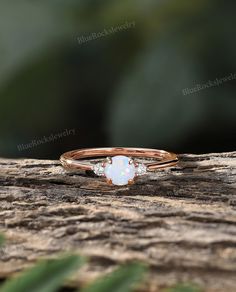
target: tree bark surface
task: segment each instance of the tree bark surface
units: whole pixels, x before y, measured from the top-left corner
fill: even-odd
[[[139,291],[159,291],[180,282],[188,282],[195,283],[206,291],[236,291],[236,152],[198,155],[187,154],[181,155],[178,166],[140,177],[134,185],[122,187],[109,186],[103,179],[81,172],[69,172],[64,170],[58,161],[26,159],[0,159],[0,231],[6,236],[6,244],[0,248],[0,278],[4,279],[13,276],[23,269],[31,265],[38,259],[44,257],[53,257],[64,251],[71,251],[88,256],[90,260],[67,284],[73,286],[86,284],[94,279],[111,271],[118,265],[134,260],[144,261],[150,266],[149,273]]]

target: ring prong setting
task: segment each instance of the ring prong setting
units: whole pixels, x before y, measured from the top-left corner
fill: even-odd
[[[129,165],[133,165],[134,163],[134,161],[131,157],[129,160]]]
[[[109,157],[107,157],[105,162],[104,163],[104,164],[109,163],[107,164],[112,164],[112,159]]]
[[[109,185],[113,185],[112,179],[106,179],[107,184]]]
[[[128,179],[128,185],[133,185],[134,183],[134,179],[130,179],[129,181]]]

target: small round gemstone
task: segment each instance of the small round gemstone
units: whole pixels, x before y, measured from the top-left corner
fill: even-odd
[[[130,158],[120,155],[119,156],[115,156],[111,158],[111,163],[107,162],[105,168],[104,172],[107,179],[111,180],[114,185],[126,185],[130,182],[129,181],[134,179],[135,175],[135,167],[133,163],[130,163]]]
[[[139,163],[136,167],[136,175],[139,176],[143,175],[147,173],[147,168],[143,163]]]
[[[93,166],[93,170],[95,174],[99,176],[103,176],[104,175],[104,171],[105,169],[103,163],[97,163]]]

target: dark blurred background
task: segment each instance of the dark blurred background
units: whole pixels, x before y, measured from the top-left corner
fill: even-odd
[[[55,0],[45,1],[1,0],[0,7],[0,156],[13,157],[57,158],[63,152],[81,147],[118,146],[153,147],[179,152],[217,152],[235,150],[236,116],[236,1],[204,0],[126,0],[122,1],[108,0]],[[210,84],[217,79],[224,79],[219,86]],[[209,86],[194,92],[196,85]],[[101,35],[104,29],[111,33]],[[98,37],[88,40],[95,33]],[[82,44],[82,39],[88,39]],[[187,95],[185,89],[190,89]]]

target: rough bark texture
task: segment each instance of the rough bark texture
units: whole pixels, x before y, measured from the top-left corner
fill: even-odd
[[[195,282],[206,291],[236,291],[236,152],[201,155],[181,155],[178,166],[139,178],[135,185],[124,187],[113,187],[106,185],[103,179],[80,173],[69,173],[64,171],[58,161],[23,159],[0,159],[0,217],[1,231],[6,235],[7,243],[0,251],[0,277],[4,279],[13,275],[36,261],[40,257],[51,257],[62,251],[74,251],[88,256],[92,259],[69,284],[75,285],[83,284],[113,269],[116,265],[136,259],[142,260],[150,264],[150,273],[140,291],[156,291],[179,282]]]

